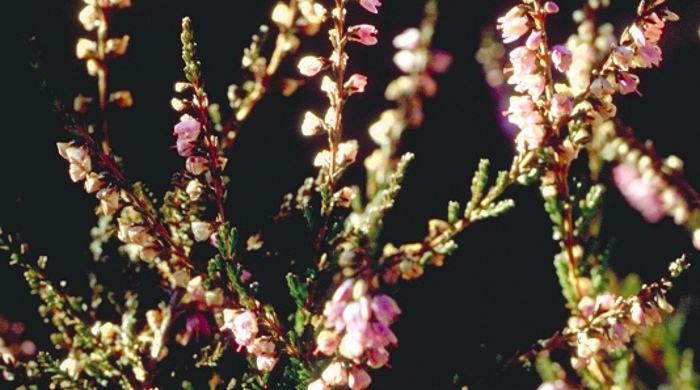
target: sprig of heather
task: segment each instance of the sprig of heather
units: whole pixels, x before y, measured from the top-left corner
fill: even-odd
[[[365,188],[366,202],[358,201],[353,203],[353,213],[348,217],[346,225],[346,234],[369,239],[369,253],[375,253],[385,213],[392,207],[409,163],[413,158],[413,153],[407,153],[401,156],[396,155],[404,130],[419,128],[424,121],[423,99],[434,97],[438,87],[434,75],[447,72],[453,59],[449,53],[431,48],[431,43],[438,16],[438,1],[426,1],[420,28],[408,28],[394,38],[392,43],[398,50],[392,60],[403,74],[386,85],[385,98],[395,103],[396,107],[385,110],[381,113],[379,119],[369,127],[369,135],[378,147],[363,161],[367,172],[367,180]]]
[[[629,376],[628,371],[634,360],[631,354],[634,339],[664,320],[665,316],[674,313],[674,308],[667,300],[668,294],[673,285],[671,280],[678,277],[691,266],[683,255],[669,263],[668,276],[662,278],[657,282],[642,285],[639,291],[625,297],[616,292],[604,292],[594,296],[586,296],[578,303],[576,310],[568,320],[564,329],[546,340],[542,340],[534,350],[515,358],[520,361],[536,360],[545,383],[537,389],[575,389],[582,378],[586,388],[621,386],[630,386],[633,378]],[[557,350],[565,350],[571,357],[566,361],[553,361],[553,353]]]
[[[78,138],[68,142],[61,142],[57,144],[59,155],[69,162],[69,176],[73,182],[84,182],[85,191],[96,195],[101,203],[96,213],[110,219],[117,211],[121,213],[114,231],[119,239],[133,251],[135,257],[150,263],[161,257],[181,266],[190,267],[190,262],[184,249],[176,243],[159,217],[142,185],[130,182],[122,170],[110,147],[105,112],[108,103],[116,104],[121,107],[129,107],[132,101],[129,91],[119,91],[109,94],[107,89],[108,63],[112,57],[123,55],[128,47],[129,37],[115,38],[107,38],[108,16],[112,8],[125,8],[131,6],[129,1],[101,2],[88,2],[79,15],[79,19],[87,31],[97,30],[97,40],[93,41],[83,38],[78,41],[76,52],[78,58],[86,61],[88,73],[98,79],[99,107],[98,124],[104,133],[101,145],[92,134],[93,124],[83,124],[66,112],[65,107],[58,101],[54,101],[54,109],[64,112],[68,120],[66,126]],[[74,102],[74,107],[78,113],[84,113],[89,109],[92,99],[79,95]],[[101,242],[108,238],[101,237],[96,240],[95,253],[101,253]]]
[[[315,76],[325,69],[331,68],[331,76],[323,76],[321,84],[321,89],[329,100],[329,107],[323,120],[311,112],[306,112],[302,128],[302,134],[309,136],[327,132],[329,148],[320,152],[314,160],[314,165],[320,167],[319,185],[322,196],[321,214],[325,216],[330,215],[334,205],[346,198],[347,189],[336,193],[336,184],[342,173],[356,158],[358,146],[355,140],[342,142],[342,117],[345,104],[351,95],[364,92],[367,82],[366,76],[355,73],[346,78],[348,56],[344,48],[348,42],[357,42],[363,45],[373,45],[377,43],[377,28],[368,24],[346,26],[347,0],[335,0],[335,6],[329,14],[334,26],[328,31],[333,51],[329,56],[306,56],[301,59],[298,65],[300,73],[308,77]],[[380,2],[375,0],[363,1],[359,4],[369,11],[376,13]]]
[[[107,107],[111,103],[123,108],[130,107],[133,103],[130,91],[124,90],[109,93],[108,84],[109,63],[112,58],[123,56],[126,52],[130,39],[128,35],[118,38],[109,38],[108,30],[111,13],[113,9],[123,9],[131,6],[131,0],[108,1],[98,0],[89,0],[79,14],[79,20],[87,32],[95,31],[95,40],[80,38],[76,46],[76,52],[78,59],[86,61],[87,69],[89,75],[97,78],[98,90],[98,119],[96,125],[100,130],[102,134],[101,148],[108,155],[112,154],[109,137],[108,122],[106,118]],[[93,99],[79,94],[74,101],[74,109],[81,114],[87,112]]]

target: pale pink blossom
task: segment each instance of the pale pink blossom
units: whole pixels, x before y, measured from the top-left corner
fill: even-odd
[[[602,97],[606,95],[610,95],[615,92],[613,85],[603,76],[597,76],[593,81],[590,86],[591,93],[597,97]]]
[[[367,359],[367,365],[372,368],[380,368],[384,366],[388,363],[389,357],[389,352],[383,347],[374,348],[368,349],[366,353]]]
[[[350,93],[363,93],[367,84],[367,77],[363,75],[359,74],[354,74],[349,77],[344,86]]]
[[[538,148],[542,143],[544,139],[546,132],[544,128],[541,124],[530,124],[521,129],[521,130],[516,137],[516,142],[519,150],[532,150]]]
[[[540,47],[539,46],[542,41],[542,32],[540,31],[533,31],[527,38],[525,43],[525,47],[530,50],[536,50]]]
[[[114,186],[111,186],[100,189],[95,196],[100,200],[100,206],[101,212],[105,215],[111,215],[115,213],[119,207],[119,192]]]
[[[314,76],[320,72],[324,68],[325,64],[325,59],[321,57],[313,56],[305,56],[300,60],[298,64],[298,68],[301,74],[309,77]]]
[[[509,84],[517,84],[514,89],[518,92],[525,93],[531,96],[533,100],[537,101],[545,89],[546,79],[540,74],[530,74],[519,77],[512,76],[508,81]]]
[[[537,69],[538,61],[537,56],[535,51],[531,50],[524,46],[521,46],[514,49],[508,54],[513,67],[513,75],[517,77],[520,76],[534,73]]]
[[[371,307],[375,318],[380,322],[386,325],[393,323],[401,313],[401,310],[395,300],[387,295],[381,294],[372,298]]]
[[[192,117],[188,116],[183,116],[182,120],[174,126],[173,134],[183,141],[196,141],[200,133],[201,129],[201,125],[199,121]]]
[[[224,325],[219,329],[222,330],[228,329],[233,332],[236,342],[239,346],[239,349],[250,345],[254,341],[258,331],[257,317],[254,312],[248,310],[242,311],[238,310],[224,309]]]
[[[567,72],[571,66],[572,60],[572,55],[571,51],[562,45],[555,45],[551,51],[551,55],[552,61],[556,69],[562,72]]]
[[[521,7],[516,7],[510,9],[506,15],[497,19],[498,24],[497,26],[498,30],[501,30],[504,43],[509,43],[516,40],[529,31],[529,21]]]
[[[550,112],[554,118],[561,118],[567,116],[571,113],[573,108],[573,104],[569,96],[563,93],[557,93],[553,95],[551,101]]]
[[[618,89],[621,94],[628,94],[634,92],[640,94],[638,90],[639,78],[637,75],[627,72],[621,72],[617,78],[617,83]]]
[[[328,329],[324,329],[317,335],[316,342],[317,346],[314,352],[319,352],[325,354],[323,355],[331,356],[335,351],[338,347],[340,343],[340,338],[337,332]]]
[[[369,314],[368,310],[363,310],[363,309],[359,301],[355,301],[348,303],[343,311],[342,316],[347,332],[355,332],[359,335],[363,335],[369,326]]]
[[[555,14],[559,12],[559,7],[555,2],[551,1],[546,1],[543,7],[545,11],[549,14]]]
[[[368,24],[361,24],[359,25],[355,25],[348,28],[348,36],[350,40],[356,41],[364,45],[369,45],[367,46],[375,45],[378,41],[376,36],[378,32],[375,26]]]
[[[338,145],[338,159],[341,159],[342,163],[349,164],[354,162],[356,158],[358,153],[359,145],[357,141],[353,140],[349,140]]]
[[[201,125],[199,121],[187,115],[186,114],[176,126],[175,124],[173,134],[177,137],[176,144],[176,148],[179,155],[185,157],[190,156],[195,146],[195,142],[199,136],[201,129]]]
[[[323,130],[323,121],[313,113],[308,110],[305,114],[303,122],[301,126],[301,131],[304,136],[311,136],[315,135],[319,133]]]
[[[700,251],[700,229],[697,229],[693,232],[692,237],[692,242],[696,250]]]
[[[399,49],[406,49],[410,50],[415,49],[419,46],[420,40],[420,31],[416,28],[411,27],[405,30],[394,38],[392,42],[394,46]]]
[[[381,6],[381,2],[378,0],[358,0],[360,5],[368,11],[372,13],[378,13],[378,11],[377,7]]]
[[[263,355],[256,356],[256,367],[259,371],[264,372],[271,372],[274,368],[278,360],[278,358],[272,355],[267,355],[263,354]]]
[[[508,116],[508,120],[519,127],[522,128],[535,124],[541,123],[543,119],[540,113],[538,112],[535,104],[529,96],[512,96],[509,100],[509,109],[504,113]]]
[[[362,339],[362,335],[351,333],[346,333],[342,338],[339,347],[339,353],[343,356],[351,360],[356,360],[360,358],[363,354],[365,350]]]
[[[358,143],[354,139],[340,144],[339,143],[336,155],[335,163],[339,165],[347,165],[352,163],[355,161],[358,151]],[[314,166],[328,166],[330,162],[331,154],[329,150],[323,150],[317,154],[314,160]]]
[[[640,212],[642,216],[647,222],[654,223],[658,222],[664,217],[665,211],[662,203],[659,197],[659,190],[650,182],[644,181],[636,169],[630,165],[622,163],[615,166],[612,171],[612,174],[614,182],[627,202],[635,209]]]
[[[355,366],[350,369],[348,377],[348,385],[351,390],[363,390],[368,388],[371,383],[371,378],[369,374],[363,369]]]
[[[616,46],[612,53],[612,57],[613,61],[620,69],[624,70],[628,69],[634,57],[634,52],[627,46]]]
[[[653,43],[649,43],[645,45],[638,46],[635,53],[632,63],[638,67],[645,68],[650,68],[654,66],[659,66],[662,59],[662,55],[660,47]]]
[[[348,379],[348,375],[347,371],[343,366],[342,362],[335,360],[337,361],[332,362],[329,366],[325,368],[321,375],[322,380],[327,384],[331,386],[343,386],[347,383]]]

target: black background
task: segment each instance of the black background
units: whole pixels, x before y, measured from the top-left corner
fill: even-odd
[[[392,352],[391,366],[374,375],[375,388],[447,389],[456,373],[474,388],[536,388],[537,376],[515,368],[499,374],[503,359],[562,328],[567,316],[551,262],[558,245],[551,239],[551,227],[535,188],[514,187],[507,192],[518,206],[505,216],[474,225],[457,239],[460,249],[439,269],[429,269],[423,278],[390,291],[404,310],[395,328],[401,346]],[[51,276],[80,285],[92,263],[88,250],[96,200],[68,179],[67,165],[56,152],[55,143],[70,138],[38,87],[38,80],[29,69],[23,37],[34,36],[44,74],[50,88],[69,106],[77,93],[94,94],[95,83],[73,53],[78,36],[90,37],[76,20],[82,1],[26,0],[9,18],[3,46],[3,135],[0,141],[0,225],[8,232],[20,232],[36,254],[49,254]],[[133,8],[113,14],[111,35],[130,34],[132,41],[126,56],[112,65],[111,88],[131,89],[135,102],[133,109],[111,114],[112,145],[133,180],[142,180],[158,197],[168,189],[170,177],[183,162],[172,149],[172,128],[179,115],[170,108],[174,82],[183,79],[179,37],[181,17],[191,16],[210,99],[225,106],[227,85],[242,80],[239,62],[242,51],[259,25],[268,22],[273,1],[237,0],[186,1],[134,0]],[[467,200],[470,179],[480,157],[491,159],[494,169],[507,169],[511,155],[511,141],[498,128],[499,114],[475,58],[480,32],[515,3],[503,1],[473,2],[443,0],[433,46],[453,53],[455,61],[448,73],[437,77],[440,95],[425,102],[426,121],[421,129],[406,132],[401,148],[416,154],[399,197],[385,224],[385,239],[398,244],[422,239],[430,218],[444,218],[448,200]],[[323,138],[302,138],[299,129],[304,110],[321,111],[327,106],[314,78],[289,98],[271,92],[253,112],[234,149],[226,172],[231,176],[227,213],[239,229],[252,232],[274,214],[284,193],[295,191],[306,176],[314,176],[313,154],[324,146]],[[660,69],[640,70],[642,96],[617,97],[618,115],[644,139],[652,138],[660,155],[676,154],[684,159],[687,180],[700,189],[700,161],[697,150],[700,68],[700,4],[696,1],[669,1],[669,6],[680,14],[681,21],[669,25],[661,43],[665,57]],[[351,3],[348,8],[351,23],[368,22],[378,26],[380,43],[372,47],[350,47],[349,70],[369,76],[367,92],[352,98],[347,106],[344,138],[355,138],[361,143],[359,162],[374,148],[365,130],[390,103],[382,98],[385,84],[400,74],[391,62],[391,37],[420,22],[423,3],[419,0],[386,0],[376,16]],[[668,262],[682,253],[694,253],[688,235],[669,220],[649,226],[609,187],[606,203],[605,238],[615,238],[612,265],[621,275],[636,271],[647,282],[664,275]],[[36,315],[37,298],[29,295],[18,268],[0,265],[0,314],[27,322],[27,334],[44,347],[47,328]],[[298,77],[294,63],[305,54],[327,55],[330,49],[324,33],[303,41],[297,53],[286,59],[280,71],[281,76]],[[700,267],[695,267],[676,284],[672,304],[683,296],[699,294]],[[631,18],[636,2],[620,0],[601,16],[620,26]],[[563,43],[572,27],[567,6],[550,21],[553,39]],[[689,345],[698,344],[698,321],[695,313],[682,341]],[[349,184],[364,184],[360,162],[343,179]],[[279,262],[255,266],[283,276]]]

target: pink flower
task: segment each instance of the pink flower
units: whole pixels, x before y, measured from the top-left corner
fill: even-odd
[[[363,354],[365,350],[364,348],[362,335],[351,333],[346,333],[343,337],[340,343],[339,348],[339,353],[343,356],[349,359],[354,360],[359,359]]]
[[[511,83],[517,82],[515,89],[515,91],[529,94],[533,100],[538,100],[545,88],[546,80],[541,74],[530,74],[522,77],[514,77],[509,78],[508,83],[513,84]]]
[[[528,19],[524,14],[522,9],[516,6],[510,10],[506,15],[497,19],[498,24],[497,29],[502,31],[502,37],[505,43],[513,42],[529,31],[529,23]]]
[[[199,175],[207,170],[207,162],[208,162],[206,158],[201,156],[189,156],[186,161],[186,170],[191,173],[195,175]]]
[[[323,371],[321,377],[325,383],[331,386],[343,386],[347,383],[348,379],[348,375],[346,370],[340,361],[334,361]]]
[[[310,77],[314,76],[320,72],[324,67],[326,63],[324,58],[315,56],[305,56],[299,61],[298,68],[301,74]]]
[[[378,11],[377,7],[381,6],[381,2],[378,0],[358,0],[360,5],[368,11],[372,13],[378,13]]]
[[[375,45],[378,41],[376,36],[378,32],[375,26],[368,24],[360,24],[348,28],[348,35],[350,40],[356,41],[364,45]]]
[[[348,378],[348,385],[351,390],[363,390],[368,388],[371,382],[371,378],[369,374],[363,369],[358,367],[353,367],[350,371]]]
[[[179,155],[185,157],[190,156],[195,146],[195,143],[201,131],[201,124],[195,119],[189,116],[184,116],[179,123],[175,125],[173,133],[177,138],[176,145],[176,149]]]
[[[559,7],[555,2],[551,1],[547,1],[544,5],[544,10],[549,14],[554,14],[559,12]]]
[[[571,66],[572,60],[572,55],[571,51],[562,45],[555,45],[551,51],[551,55],[552,61],[556,69],[562,72],[567,72]]]
[[[178,141],[196,141],[200,133],[201,129],[201,124],[195,119],[191,117],[185,116],[181,121],[174,126],[173,134],[178,137]]]
[[[372,298],[371,306],[374,316],[378,321],[386,325],[393,323],[401,313],[401,310],[395,300],[389,296],[382,294]]]
[[[570,98],[566,94],[560,93],[555,93],[551,101],[550,112],[554,118],[561,118],[566,116],[570,114],[573,108],[573,104]]]
[[[316,341],[317,346],[314,352],[320,352],[327,356],[331,356],[336,350],[340,343],[340,339],[339,335],[335,332],[327,329],[323,329],[317,336]]]
[[[360,93],[364,92],[364,90],[367,84],[367,77],[363,75],[359,74],[352,74],[346,82],[344,86],[350,93]]]
[[[539,46],[542,41],[542,32],[540,31],[533,31],[528,37],[525,44],[526,48],[530,50],[537,50]]]
[[[537,56],[535,51],[529,49],[524,46],[521,46],[514,49],[508,54],[513,67],[513,76],[517,77],[522,75],[534,73],[537,69],[538,61]]]
[[[374,348],[367,350],[367,366],[374,368],[380,368],[386,365],[389,359],[389,353],[383,346],[378,348]]]
[[[623,72],[618,75],[617,81],[618,87],[621,94],[628,94],[634,92],[640,94],[637,88],[639,83],[639,78],[637,75],[627,72]]]
[[[541,123],[543,119],[537,110],[534,102],[527,96],[511,96],[509,103],[510,103],[509,110],[505,113],[508,117],[509,121],[521,128],[524,128],[530,125]]]
[[[236,311],[228,309],[224,309],[224,325],[219,329],[221,330],[230,329],[233,333],[237,344],[241,347],[247,346],[252,344],[258,331],[257,317],[254,312],[248,310],[244,311]]]
[[[662,203],[659,197],[658,189],[650,182],[644,181],[637,170],[631,166],[625,163],[614,166],[612,173],[613,179],[620,192],[627,202],[634,208],[641,213],[643,218],[648,222],[653,223],[659,222],[664,216],[665,211]]]
[[[661,50],[656,44],[651,43],[644,45],[637,48],[633,62],[636,66],[644,68],[650,68],[653,66],[659,66],[662,59]]]

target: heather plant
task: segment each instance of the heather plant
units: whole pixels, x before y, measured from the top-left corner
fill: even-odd
[[[114,22],[134,10],[131,0],[84,0],[77,15],[82,32],[74,50],[93,86],[66,105],[45,78],[41,55],[27,42],[39,89],[49,101],[66,132],[55,144],[69,180],[85,191],[96,216],[85,261],[91,261],[83,290],[52,276],[50,254],[36,253],[22,234],[5,230],[0,238],[0,248],[8,263],[22,270],[31,293],[41,301],[37,310],[50,330],[51,349],[37,349],[38,341],[24,336],[24,323],[0,320],[0,365],[5,383],[20,388],[98,389],[370,389],[378,375],[391,375],[392,357],[401,344],[398,329],[409,306],[397,298],[399,290],[414,286],[467,250],[457,243],[477,225],[497,226],[516,207],[513,195],[518,188],[534,192],[551,224],[553,274],[565,313],[555,332],[540,336],[498,363],[497,376],[515,370],[535,373],[538,389],[695,389],[700,387],[693,351],[680,342],[694,301],[670,294],[676,282],[689,274],[693,252],[700,251],[700,196],[683,174],[683,161],[675,155],[663,156],[620,118],[615,99],[623,95],[642,95],[644,75],[663,64],[662,38],[679,18],[663,0],[641,0],[620,28],[601,21],[610,2],[588,1],[572,12],[574,33],[560,41],[549,25],[562,26],[567,19],[557,2],[530,0],[508,5],[493,24],[485,27],[476,57],[493,92],[503,131],[512,147],[510,161],[498,170],[488,158],[478,160],[463,199],[445,201],[443,215],[429,218],[422,234],[413,240],[394,242],[385,222],[396,208],[416,155],[403,144],[410,132],[427,131],[429,107],[441,91],[441,76],[450,70],[455,56],[433,44],[442,6],[435,0],[426,0],[418,25],[405,27],[396,37],[385,37],[369,17],[383,12],[380,0],[283,0],[270,7],[269,23],[258,27],[239,60],[241,77],[227,88],[224,104],[215,102],[198,49],[197,18],[186,16],[180,20],[181,75],[171,95],[170,151],[178,164],[161,196],[133,176],[117,145],[119,116],[139,105],[138,95],[112,78],[133,43],[127,32],[112,33]],[[231,211],[232,175],[247,166],[231,163],[248,133],[248,122],[272,95],[290,100],[302,92],[317,96],[316,104],[300,108],[290,120],[309,144],[312,174],[280,197],[281,201],[258,228],[240,228],[242,217]],[[671,220],[691,249],[667,260],[666,272],[644,282],[636,273],[621,274],[613,267],[614,243],[603,234],[606,194],[616,190],[646,224]],[[384,87],[384,101],[365,131],[358,131],[358,119],[366,115],[353,104],[373,86],[360,52],[391,38],[391,59],[399,74]],[[466,389],[481,386],[467,361],[440,385]],[[430,318],[434,332],[470,332],[451,328],[446,319]],[[455,294],[455,307],[481,298]],[[461,345],[453,345],[450,351],[459,362]],[[305,41],[323,42],[306,51]],[[427,361],[419,369],[433,370]],[[486,320],[476,314],[470,321]]]

